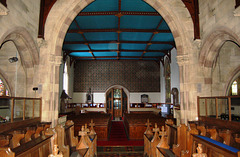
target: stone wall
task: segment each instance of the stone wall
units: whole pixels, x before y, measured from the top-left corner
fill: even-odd
[[[1,56],[1,75],[6,79],[11,92],[11,96],[23,96],[34,97],[35,93],[33,92],[32,88],[37,85],[37,72],[36,68],[39,60],[39,56],[38,49],[36,45],[37,41],[38,25],[40,5],[40,0],[36,0],[33,4],[31,0],[18,1],[12,0],[7,0],[7,11],[5,15],[1,15],[0,18],[1,29],[0,32],[0,38],[1,50],[0,48]],[[7,59],[15,56],[19,58],[18,62],[13,64],[17,64],[17,67],[7,61]],[[11,43],[13,45],[8,45]]]

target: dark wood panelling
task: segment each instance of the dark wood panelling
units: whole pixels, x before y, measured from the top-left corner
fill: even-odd
[[[186,6],[190,13],[193,20],[194,26],[194,35],[195,39],[200,39],[200,35],[199,18],[199,9],[198,0],[182,0],[183,2]],[[44,38],[44,28],[46,20],[47,17],[52,7],[56,1],[57,0],[41,0],[40,18],[39,19],[39,30],[38,37],[43,38]],[[240,4],[240,0],[236,0],[236,6],[237,8]],[[6,6],[6,0],[0,0],[0,2]],[[82,14],[81,12],[80,16]],[[158,15],[158,13],[155,14]]]
[[[44,38],[44,33],[45,23],[48,15],[52,7],[56,1],[57,0],[41,0],[40,10],[39,25],[38,37],[40,38]]]
[[[0,4],[1,2],[6,8],[7,6],[6,0],[0,0]]]
[[[199,7],[198,0],[182,0],[185,5],[187,8],[192,18],[194,26],[194,38],[196,39],[200,39],[200,33],[199,18]]]
[[[238,8],[236,7],[240,6],[240,0],[236,0],[236,4],[235,8]]]

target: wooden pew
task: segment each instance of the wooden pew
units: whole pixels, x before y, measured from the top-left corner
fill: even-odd
[[[153,128],[154,136],[153,134],[151,130],[152,129],[149,129],[150,124],[148,119],[146,126],[147,124],[147,128],[144,135],[144,156],[155,157],[160,157],[164,155],[158,150],[163,149],[169,149],[168,141],[166,135],[167,137],[167,133],[164,129],[164,126],[162,126],[162,131],[159,131],[159,128],[157,127],[157,123],[155,123],[155,127]],[[160,137],[161,135],[161,139]]]
[[[26,130],[25,136],[21,141],[21,143],[25,143],[31,141],[33,137],[31,137],[35,134],[37,127],[35,126],[30,126],[25,128]]]
[[[62,152],[59,152],[58,145],[54,145],[52,152],[52,154],[48,154],[50,155],[47,157],[63,157],[63,156]]]
[[[65,145],[69,145],[70,149],[70,154],[75,151],[76,151],[76,147],[78,143],[78,138],[74,136],[74,124],[72,120],[68,120],[65,124],[65,128],[66,132],[65,137],[66,138],[65,141],[66,142]],[[66,129],[67,128],[69,129]]]
[[[81,113],[83,114],[76,115],[72,115],[68,116],[68,120],[72,120],[74,123],[74,135],[77,136],[78,136],[78,133],[81,129],[82,125],[89,124],[91,121],[92,118],[95,124],[95,130],[98,136],[98,139],[101,140],[108,140],[108,137],[110,128],[111,120],[111,116],[110,114],[98,113]]]
[[[177,127],[171,119],[167,119],[165,123],[166,130],[167,134],[167,138],[168,144],[170,147],[171,150],[173,145],[173,144],[177,144]]]
[[[152,124],[158,123],[156,124],[160,127],[165,125],[166,118],[162,117],[158,113],[157,115],[152,113],[142,113],[141,115],[139,114],[129,113],[131,114],[124,113],[124,124],[126,128],[127,135],[130,140],[142,140],[143,138],[143,136],[142,136],[146,130],[145,122],[146,122],[148,118],[149,120]]]
[[[91,123],[89,124],[90,128],[91,126],[90,131],[88,135],[92,142],[93,146],[93,153],[96,157],[97,155],[97,134],[94,129],[95,123],[93,123],[93,119],[91,119]]]
[[[33,157],[41,155],[42,156],[46,156],[50,153],[51,149],[50,138],[51,140],[52,135],[45,135],[43,132],[45,127],[46,130],[49,127],[51,123],[40,124],[40,122],[35,120],[30,120],[25,122],[21,125],[19,125],[21,124],[16,122],[16,125],[15,125],[11,123],[9,128],[12,130],[2,129],[1,127],[0,142],[0,156],[7,157],[17,156],[18,157]],[[41,128],[37,132],[37,127]],[[5,126],[4,124],[3,127]]]
[[[192,151],[195,152],[197,144],[202,144],[204,151],[207,155],[207,156],[226,157],[240,157],[240,150],[237,149],[224,144],[220,142],[214,140],[210,138],[204,136],[194,135],[193,136],[193,146]]]
[[[65,144],[64,140],[65,138],[65,128],[61,125],[58,124],[55,128],[55,129],[57,133],[57,143],[59,147],[59,150],[63,153],[64,157],[68,157],[70,156],[70,152],[68,144],[66,147]]]
[[[234,139],[233,133],[232,132],[236,131],[236,129],[230,130],[229,128],[225,128],[225,125],[220,125],[214,126],[211,124],[209,125],[208,123],[201,121],[197,121],[196,123],[195,121],[196,127],[200,133],[200,135],[193,135],[192,144],[193,142],[192,147],[193,145],[192,151],[195,151],[197,144],[202,144],[203,149],[205,154],[212,156],[232,156],[237,156],[240,152],[240,150],[236,143],[237,143]],[[194,153],[195,152],[190,152],[190,154]],[[217,124],[220,122],[216,123]]]
[[[151,149],[150,156],[155,157],[157,156],[156,152],[158,151],[156,151],[157,145],[158,145],[160,141],[159,132],[159,127],[158,129],[156,122],[155,124],[155,128],[153,129],[154,135],[151,141]]]
[[[193,135],[198,135],[199,133],[199,131],[194,127],[190,128],[189,127],[187,131],[186,146],[186,150],[182,150],[181,153],[181,157],[191,157],[192,155],[193,138]]]
[[[186,150],[187,146],[187,133],[188,127],[184,124],[179,124],[181,125],[177,127],[177,145],[173,145],[173,148],[172,149],[176,156],[180,156],[181,155],[181,151],[184,150]]]
[[[86,138],[87,134],[84,130],[84,126],[83,125],[81,131],[79,131],[80,140],[76,148],[77,152],[83,157],[87,157],[89,154],[89,146],[87,144]]]
[[[79,134],[80,140],[77,144],[76,147],[76,151],[71,154],[74,156],[81,154],[79,155],[86,157],[92,157],[97,156],[97,135],[94,129],[95,123],[93,123],[93,119],[91,119],[91,123],[89,123],[89,125],[86,124],[82,126],[81,131],[79,131]],[[87,127],[90,126],[90,129]]]
[[[9,134],[0,134],[0,147],[10,147],[10,140],[12,139],[13,135]]]
[[[12,136],[12,139],[10,141],[10,148],[12,149],[17,147],[20,146],[20,142],[23,138],[24,139],[26,131],[25,129],[17,129],[19,130],[14,130],[8,133],[9,134],[13,135]]]
[[[153,138],[153,134],[150,127],[151,123],[150,125],[149,120],[148,118],[146,125],[147,127],[145,132],[144,133],[144,156],[147,155],[149,156],[150,154],[151,146],[151,142],[148,142]]]
[[[207,157],[207,155],[208,154],[204,153],[203,152],[202,144],[198,144],[197,151],[197,153],[193,153],[192,157]]]

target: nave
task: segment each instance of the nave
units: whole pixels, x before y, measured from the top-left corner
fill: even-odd
[[[77,115],[68,115],[60,116],[58,120],[58,124],[53,128],[50,123],[40,122],[38,118],[32,118],[21,121],[15,121],[8,124],[8,127],[1,129],[0,140],[0,156],[7,157],[22,157],[26,156],[30,157],[34,157],[38,156],[43,157],[94,157],[98,156],[103,157],[130,157],[134,156],[159,157],[166,157],[170,156],[183,157],[200,157],[198,155],[220,157],[240,157],[240,141],[239,122],[222,120],[213,118],[213,116],[199,116],[199,121],[190,121],[186,124],[176,125],[175,119],[163,117],[161,115],[152,113],[125,113],[123,119],[119,121],[113,120],[111,115],[105,113],[91,112],[86,113],[81,113]]]

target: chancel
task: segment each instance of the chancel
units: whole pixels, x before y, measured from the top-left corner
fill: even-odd
[[[190,157],[195,156],[240,157],[240,17],[240,0],[105,0],[33,0],[0,0],[0,122],[0,156],[7,157],[39,156],[43,157],[54,156],[73,157],[82,156],[86,157],[133,156],[161,157],[165,156]]]

